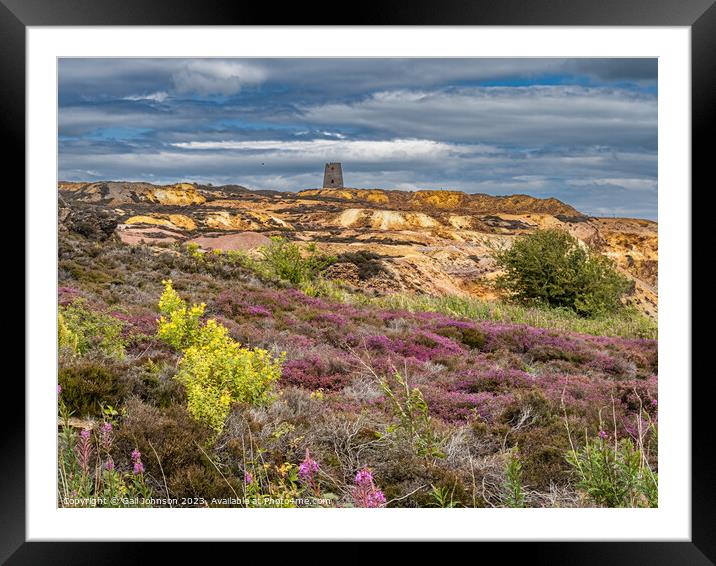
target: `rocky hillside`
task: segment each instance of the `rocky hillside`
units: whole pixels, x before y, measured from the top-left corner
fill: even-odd
[[[635,290],[629,300],[650,316],[657,317],[658,240],[656,223],[644,220],[588,217],[556,199],[539,199],[525,195],[499,197],[453,191],[408,191],[369,189],[311,189],[293,193],[266,191],[251,191],[237,184],[217,187],[184,183],[164,186],[132,182],[60,183],[60,227],[99,238],[114,237],[127,244],[146,243],[194,242],[204,249],[253,249],[264,244],[268,236],[280,234],[297,241],[315,243],[322,250],[340,258],[327,273],[357,287],[378,292],[412,291],[438,295],[463,294],[492,298],[491,280],[498,274],[489,254],[494,247],[509,245],[514,237],[538,228],[556,227],[566,230],[587,245],[614,259],[620,269],[635,281]]]

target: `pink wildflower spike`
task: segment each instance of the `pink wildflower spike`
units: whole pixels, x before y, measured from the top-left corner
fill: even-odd
[[[306,453],[304,460],[300,463],[299,468],[298,474],[300,479],[309,485],[313,485],[314,481],[314,474],[318,471],[319,467],[318,463],[313,459],[311,458],[309,450],[307,448]]]
[[[141,460],[141,453],[136,449],[134,449],[131,454],[131,456],[133,463],[133,471],[134,475],[140,475],[144,473],[145,469],[143,464]]]
[[[363,468],[357,472],[354,481],[355,485],[352,492],[354,502],[357,507],[368,508],[374,508],[383,507],[386,503],[386,498],[382,491],[375,487],[372,472],[367,468]]]
[[[373,478],[372,474],[368,468],[365,468],[358,471],[354,479],[354,483],[358,486],[371,486],[373,483]]]
[[[89,429],[84,429],[79,433],[79,437],[75,449],[75,454],[80,467],[84,473],[88,473],[90,460],[92,451],[92,447],[90,441],[91,434]]]

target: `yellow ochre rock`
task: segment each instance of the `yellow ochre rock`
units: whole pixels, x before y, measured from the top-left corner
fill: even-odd
[[[154,188],[147,196],[150,201],[166,205],[177,205],[182,206],[194,204],[201,204],[205,202],[206,198],[198,192],[193,185],[186,183],[179,183],[177,184]]]
[[[421,190],[413,193],[412,200],[415,204],[424,205],[428,205],[440,208],[452,209],[462,205],[466,197],[465,193],[457,191],[439,190]]]
[[[253,229],[258,227],[255,223],[244,220],[238,215],[232,215],[226,211],[220,211],[207,215],[204,221],[207,227],[217,230],[246,230]]]
[[[384,191],[377,189],[309,189],[298,192],[299,195],[305,197],[312,197],[335,198],[347,200],[363,200],[371,202],[384,204],[389,202],[389,198]]]
[[[136,215],[126,220],[125,224],[131,225],[134,224],[146,224],[163,226],[192,231],[196,229],[196,223],[190,218],[184,215],[176,214],[165,215],[157,214],[152,214],[148,215]]]

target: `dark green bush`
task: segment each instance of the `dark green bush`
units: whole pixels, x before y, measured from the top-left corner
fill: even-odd
[[[529,427],[514,434],[512,440],[519,448],[521,459],[523,484],[531,489],[549,490],[551,484],[564,485],[569,481],[569,465],[565,458],[565,454],[569,447],[569,441],[564,424],[556,418],[549,423],[539,426]]]
[[[171,494],[178,498],[187,498],[191,501],[196,499],[211,502],[213,497],[218,500],[232,498],[242,494],[244,487],[242,480],[234,476],[223,477],[208,461],[206,465],[192,464],[182,469],[177,469],[167,476],[167,484]],[[225,505],[217,502],[211,503],[211,507],[229,507],[233,505]],[[202,507],[202,503],[193,502],[195,506]]]
[[[493,257],[504,272],[496,281],[497,286],[518,302],[529,304],[539,304],[570,309],[582,316],[592,317],[616,311],[622,307],[621,297],[631,289],[631,284],[627,278],[619,273],[607,257],[581,247],[578,240],[566,232],[558,229],[540,230],[518,237],[510,248],[496,251]]]
[[[261,248],[260,252],[262,256],[261,265],[272,275],[280,279],[288,281],[295,285],[310,281],[321,271],[325,269],[335,261],[335,257],[325,255],[318,252],[314,244],[310,244],[307,248],[308,254],[304,256],[297,245],[281,237],[271,237],[271,244]]]
[[[164,408],[177,404],[183,404],[187,401],[184,387],[174,379],[176,360],[157,362],[149,359],[144,363],[131,365],[122,377],[127,384],[128,392],[157,407]]]
[[[540,389],[532,389],[519,393],[515,396],[514,400],[507,404],[500,417],[501,422],[506,423],[514,423],[520,420],[520,416],[525,413],[530,414],[530,422],[535,425],[544,425],[551,424],[554,420],[554,414],[548,400]]]
[[[156,478],[162,478],[162,470],[167,479],[169,491],[178,496],[193,496],[195,492],[187,492],[183,480],[178,480],[179,485],[173,485],[170,478],[181,478],[186,469],[192,466],[212,468],[212,464],[206,460],[201,448],[206,444],[211,432],[208,428],[195,421],[182,405],[173,405],[167,408],[159,408],[142,402],[134,397],[127,403],[126,413],[117,431],[116,446],[119,454],[128,454],[136,447],[144,456],[143,461],[149,474]]]
[[[101,405],[111,405],[115,407],[121,404],[126,395],[126,386],[119,378],[116,371],[112,366],[108,366],[106,362],[102,365],[89,361],[84,361],[71,366],[59,368],[58,380],[62,390],[61,394],[63,402],[76,417],[98,416],[102,414]]]
[[[471,348],[476,349],[482,349],[484,346],[486,341],[486,337],[483,332],[476,328],[463,328],[461,334],[461,339],[462,343]]]

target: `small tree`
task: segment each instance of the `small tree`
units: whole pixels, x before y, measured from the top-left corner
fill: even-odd
[[[262,257],[262,261],[272,275],[296,285],[312,280],[320,271],[326,268],[335,261],[334,257],[324,255],[319,253],[315,244],[309,244],[306,249],[307,253],[304,257],[299,246],[281,237],[272,237],[269,245],[261,247],[259,251]]]
[[[541,304],[572,309],[582,316],[597,316],[618,310],[622,306],[621,297],[630,290],[632,285],[628,279],[617,271],[609,258],[583,248],[577,239],[566,232],[558,229],[536,230],[538,231],[517,238],[512,247],[495,251],[493,258],[505,272],[496,279],[497,286],[519,302]]]

